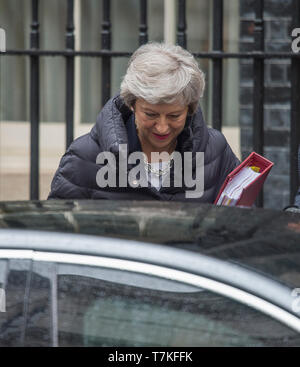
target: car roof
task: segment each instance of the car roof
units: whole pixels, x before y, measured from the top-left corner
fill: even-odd
[[[174,202],[149,201],[67,200],[49,200],[40,201],[0,202],[0,228],[22,228],[51,231],[98,235],[137,240],[154,243],[164,244],[173,247],[181,248],[248,266],[269,275],[291,286],[300,286],[300,214],[264,209],[254,209],[222,207],[207,204]]]

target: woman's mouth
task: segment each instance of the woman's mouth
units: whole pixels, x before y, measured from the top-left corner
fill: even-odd
[[[161,135],[153,133],[153,134],[156,138],[160,140],[164,140],[168,138],[170,134],[170,133],[165,135]]]

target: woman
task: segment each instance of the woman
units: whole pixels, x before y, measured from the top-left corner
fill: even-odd
[[[213,203],[225,178],[239,163],[223,135],[218,131],[206,127],[199,104],[199,100],[203,94],[205,83],[203,74],[193,56],[181,47],[156,43],[148,43],[137,50],[131,57],[127,71],[122,83],[120,93],[108,101],[98,116],[96,124],[89,133],[75,140],[64,155],[52,182],[49,198],[70,199],[82,199],[183,200]],[[131,163],[130,155],[135,152],[143,153],[142,162]],[[186,195],[193,190],[191,183],[196,187],[200,180],[203,184],[203,190],[195,195]],[[191,178],[186,180],[185,174],[190,168]],[[204,162],[199,158],[199,152],[203,152]],[[138,173],[134,176],[134,169],[139,165]],[[153,152],[164,153],[160,158]]]

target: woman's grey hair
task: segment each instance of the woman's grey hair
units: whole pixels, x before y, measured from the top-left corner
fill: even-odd
[[[203,95],[205,84],[205,79],[204,74],[199,68],[198,64],[192,54],[182,48],[183,47],[162,43],[148,43],[138,48],[130,58],[127,71],[121,84],[121,96],[128,107],[133,107],[136,100],[140,98],[151,104],[178,103],[185,106],[189,106],[189,113],[193,114],[196,110],[198,106],[199,100]]]

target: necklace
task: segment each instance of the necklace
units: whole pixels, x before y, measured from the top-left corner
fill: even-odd
[[[172,152],[170,160],[167,163],[166,167],[162,169],[157,169],[152,166],[151,163],[150,164],[144,156],[144,163],[147,171],[150,172],[159,177],[164,175],[168,173],[169,172],[173,162],[173,154]]]

